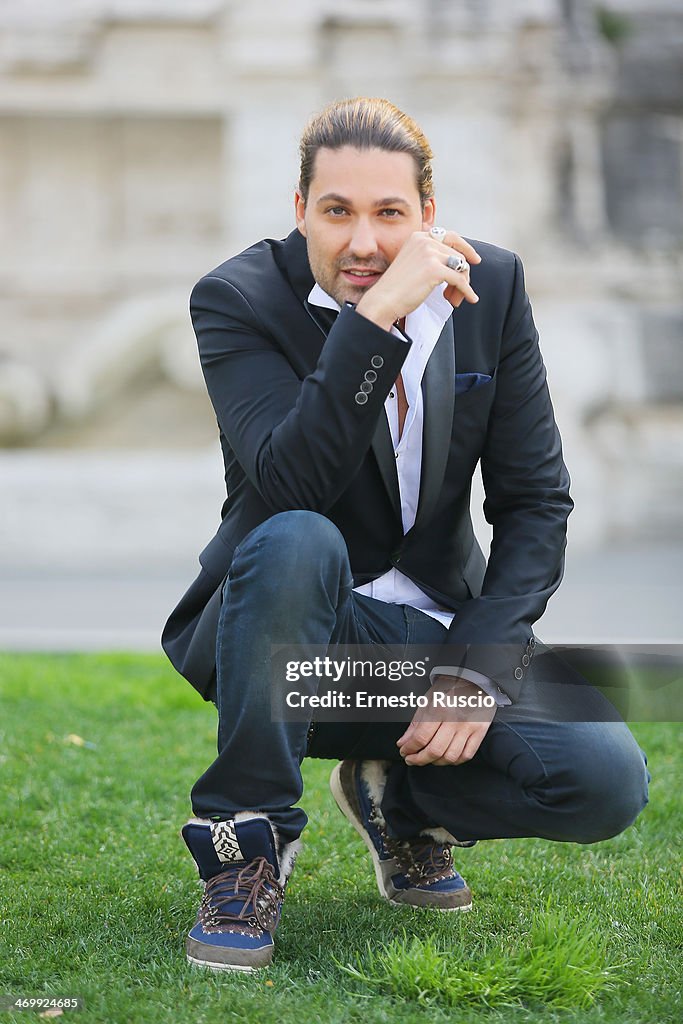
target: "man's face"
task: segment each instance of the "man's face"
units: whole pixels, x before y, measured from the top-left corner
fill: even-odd
[[[306,239],[310,266],[316,282],[341,305],[346,301],[357,303],[366,291],[376,283],[413,231],[428,230],[434,223],[435,204],[429,199],[422,210],[416,179],[415,162],[410,154],[377,149],[361,150],[346,145],[338,150],[323,148],[317,152],[307,203],[297,191],[295,198],[297,228]]]

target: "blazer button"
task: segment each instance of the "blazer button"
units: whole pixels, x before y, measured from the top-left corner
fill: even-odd
[[[373,384],[367,381],[363,381],[360,385],[360,391],[364,393],[369,394],[373,389]]]
[[[363,392],[358,392],[355,396],[355,402],[360,405],[364,405],[368,400],[368,396]]]
[[[367,382],[374,383],[377,379],[377,373],[373,370],[370,369],[365,372],[364,377]]]
[[[515,679],[520,680],[522,679],[524,674],[522,668],[518,667],[514,670],[514,675]]]
[[[384,364],[384,358],[380,355],[376,354],[371,357],[371,366],[376,369],[380,369]]]

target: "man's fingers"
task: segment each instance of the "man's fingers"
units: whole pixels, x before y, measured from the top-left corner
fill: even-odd
[[[449,285],[444,291],[444,296],[456,310],[461,305],[464,300],[464,295],[457,289]]]
[[[415,753],[407,754],[405,759],[407,764],[420,763],[432,763],[443,757],[451,744],[452,740],[451,731],[446,728],[442,724],[427,744]]]
[[[453,234],[448,232],[443,241],[436,242],[439,246],[439,251],[443,254],[445,266],[443,271],[446,288],[444,294],[448,301],[457,308],[464,298],[471,303],[478,302],[479,297],[471,286],[469,280],[469,266],[462,270],[452,270],[446,263],[453,250],[460,252],[468,262],[479,263],[481,259],[474,249],[466,243],[457,235],[452,236],[464,243],[467,253],[454,245],[449,245],[446,240]]]
[[[432,739],[424,748],[413,754],[408,755],[405,759],[407,765],[414,766],[421,766],[429,764],[445,764],[456,763],[455,760],[451,761],[450,756],[457,758],[464,745],[468,735],[467,731],[462,729],[461,723],[442,723]]]
[[[465,714],[435,722],[426,717],[427,713],[419,709],[400,738],[396,741],[401,756],[407,765],[421,766],[430,764],[445,765],[461,764],[473,757],[488,729],[495,713],[495,708],[490,714],[487,721],[469,721],[470,715]],[[454,678],[451,685],[444,690],[433,685],[434,692],[452,692],[471,696],[481,695],[481,689],[474,684]]]
[[[405,757],[405,763],[409,766],[425,766],[434,762],[435,758],[431,753],[429,747]]]
[[[457,763],[460,764],[472,759],[476,753],[486,733],[486,729],[482,732],[472,733],[463,747]]]
[[[437,763],[444,766],[451,765],[459,765],[463,763],[471,757],[478,747],[480,740],[467,733],[456,735],[440,759]],[[474,748],[472,755],[466,756],[466,752],[472,743]]]
[[[423,749],[431,740],[439,727],[440,722],[431,722],[423,721],[417,723],[413,722],[406,731],[402,737],[397,741],[399,745],[399,752],[402,757],[415,753]]]
[[[450,734],[439,737],[435,737],[422,749],[405,757],[405,763],[410,766],[423,766],[429,764],[438,763],[450,746]]]
[[[438,724],[429,738],[420,749],[410,749],[405,745],[401,745],[400,752],[408,766],[422,766],[430,764],[441,766],[451,766],[464,764],[474,757],[487,733],[491,723],[487,722],[455,722],[449,721]],[[412,730],[412,725],[406,734]],[[420,732],[416,729],[416,735]]]
[[[481,257],[472,246],[472,245],[455,232],[448,231],[442,240],[442,243],[462,253],[469,263],[477,264],[481,262]]]
[[[444,721],[440,723],[421,723],[430,726],[430,731],[424,730],[421,738],[426,740],[418,749],[408,749],[405,745],[399,750],[408,765],[423,765],[437,762],[444,756],[453,743],[457,741],[457,736],[461,734],[460,745],[461,749],[469,733],[469,728],[460,722]],[[420,735],[419,727],[416,734]]]
[[[444,293],[448,299],[453,304],[451,297],[447,294],[451,288],[457,289],[468,302],[475,303],[479,301],[479,297],[469,283],[469,274],[465,271],[457,271],[445,266],[444,271],[444,279],[447,285],[447,289]]]
[[[488,729],[488,725],[483,729],[476,729],[468,733],[457,733],[440,759],[434,763],[442,766],[463,764],[472,759],[476,753]]]

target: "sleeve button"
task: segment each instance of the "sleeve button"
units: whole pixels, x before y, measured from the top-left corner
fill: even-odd
[[[520,680],[522,679],[524,674],[522,668],[518,667],[514,670],[514,675],[515,679]]]
[[[359,405],[364,405],[368,400],[368,396],[363,392],[358,392],[355,396],[355,402]]]
[[[364,377],[367,382],[374,383],[377,379],[377,373],[373,370],[370,369],[365,372]]]
[[[371,357],[371,365],[376,369],[380,369],[384,364],[384,360],[382,356],[376,354]]]
[[[369,394],[373,389],[373,384],[367,381],[363,381],[360,385],[360,391],[364,393]]]

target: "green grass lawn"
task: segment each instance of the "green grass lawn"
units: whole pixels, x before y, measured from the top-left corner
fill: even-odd
[[[251,976],[215,974],[186,965],[183,945],[201,894],[194,866],[178,833],[189,812],[188,790],[215,752],[215,710],[201,701],[160,656],[94,655],[26,656],[0,654],[0,906],[0,995],[82,996],[86,1009],[75,1018],[81,1022],[249,1022],[287,1024],[314,1022],[541,1022],[631,1021],[652,1024],[682,1020],[680,974],[683,933],[680,906],[681,805],[681,726],[664,722],[632,727],[648,754],[653,777],[650,804],[633,828],[611,841],[589,847],[536,840],[494,841],[456,852],[456,861],[474,891],[475,909],[459,916],[391,907],[380,901],[366,849],[335,807],[326,785],[331,762],[307,761],[304,805],[310,818],[303,849],[289,887],[272,968]],[[0,1013],[0,1020],[35,1020],[35,1013]]]

